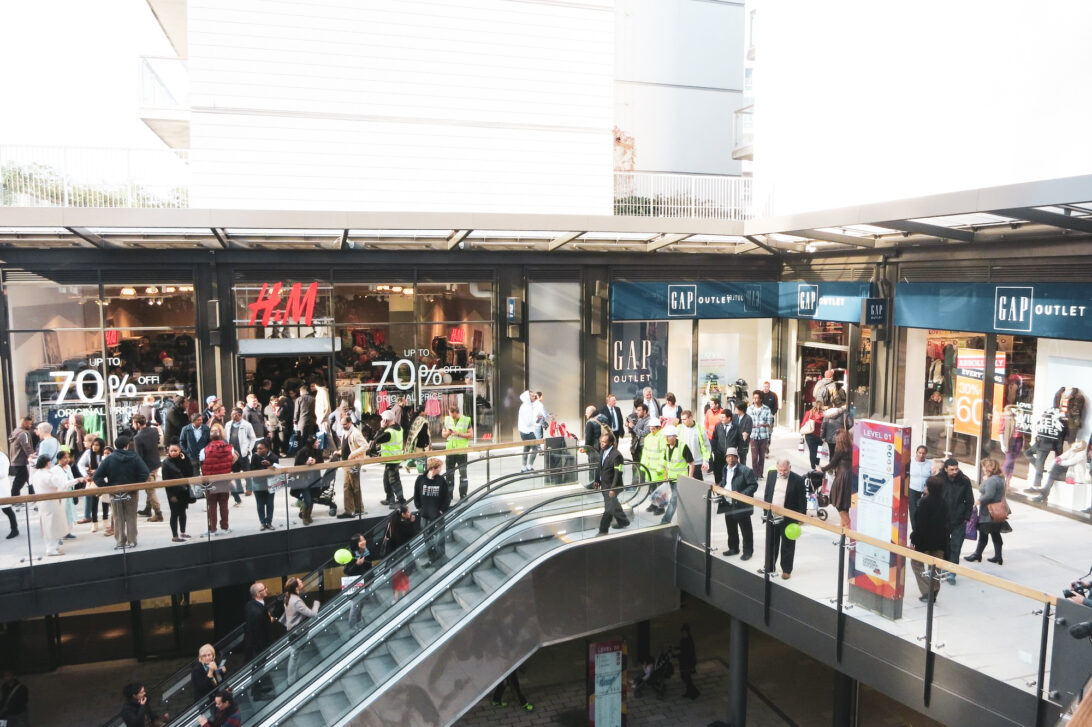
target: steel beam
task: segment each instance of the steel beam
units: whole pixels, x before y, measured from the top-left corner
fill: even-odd
[[[457,229],[446,239],[446,249],[450,251],[456,248],[473,230],[468,229]]]
[[[226,232],[223,228],[212,227],[210,229],[222,249],[226,249],[232,246]]]
[[[946,239],[971,243],[976,242],[976,236],[973,231],[948,228],[943,226],[908,220],[893,220],[873,223],[877,226],[894,229],[900,231],[926,235]]]
[[[339,246],[341,250],[346,250],[350,249],[349,236],[349,229],[343,229],[340,237]]]
[[[751,235],[745,235],[744,237],[755,246],[747,249],[737,249],[735,253],[739,254],[745,252],[749,252],[751,249],[760,248],[775,256],[781,256],[781,251],[773,247],[767,242],[760,241],[757,236]]]
[[[649,241],[646,245],[646,252],[650,253],[669,246],[675,243],[683,240],[691,236],[689,233],[681,234],[674,233],[668,234],[664,233]]]
[[[83,227],[66,227],[67,230],[94,246],[101,249],[107,249],[115,246],[100,236]]]
[[[871,237],[859,237],[838,233],[826,232],[815,229],[802,229],[804,230],[787,231],[783,234],[806,238],[813,240],[818,240],[860,247],[872,248],[876,246],[876,241]]]
[[[1077,217],[1031,208],[1014,208],[1012,209],[1000,209],[991,211],[995,214],[1020,220],[1040,223],[1064,229],[1074,230],[1088,233],[1092,233],[1092,218]]]
[[[548,251],[552,252],[564,246],[583,235],[586,231],[575,231],[562,234],[550,241],[548,245]]]

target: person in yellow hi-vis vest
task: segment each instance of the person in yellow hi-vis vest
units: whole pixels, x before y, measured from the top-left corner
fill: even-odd
[[[403,454],[403,432],[394,411],[387,409],[382,413],[382,428],[380,434],[373,440],[372,447],[378,447],[380,456],[394,456]],[[386,498],[380,504],[395,508],[406,503],[404,496],[400,474],[401,463],[397,461],[384,463],[383,481]]]
[[[683,475],[694,477],[694,459],[687,445],[680,442],[678,436],[678,432],[675,426],[670,425],[663,429],[662,436],[665,442],[664,457],[666,476],[669,482],[671,492],[669,501],[663,513],[661,524],[666,524],[670,523],[676,511],[678,498],[677,489],[677,479]]]
[[[471,421],[469,417],[461,413],[458,405],[452,405],[449,409],[449,414],[445,416],[441,433],[446,439],[446,446],[448,450],[464,449],[470,445],[470,437]],[[467,470],[468,454],[462,454],[447,454],[446,459],[446,475],[450,492],[454,492],[455,486],[455,471],[458,467],[459,479],[459,499],[466,498],[468,489],[468,479]]]
[[[666,479],[666,469],[664,457],[665,441],[662,434],[660,418],[650,416],[648,424],[649,430],[643,440],[640,462],[648,471],[649,482]]]

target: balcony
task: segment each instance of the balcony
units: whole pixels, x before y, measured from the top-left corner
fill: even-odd
[[[734,139],[732,158],[736,160],[744,160],[749,161],[753,160],[753,117],[754,105],[750,104],[739,109],[735,112]]]
[[[0,145],[0,206],[13,207],[188,208],[189,178],[188,151],[166,149],[124,149],[18,146]]]
[[[615,171],[614,176],[614,215],[712,219],[741,221],[751,218],[752,178],[708,175],[692,175]]]
[[[179,150],[189,149],[189,122],[190,112],[188,100],[189,80],[186,61],[176,58],[154,57],[141,57],[138,61],[139,99],[141,119],[169,146]]]

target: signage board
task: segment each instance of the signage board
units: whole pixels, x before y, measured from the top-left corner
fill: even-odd
[[[589,643],[587,682],[588,716],[589,727],[626,727],[626,667],[627,655],[626,644],[624,640]]]
[[[890,307],[890,300],[886,298],[867,298],[865,302],[865,308],[862,320],[863,325],[878,326],[882,326],[887,324]]]
[[[948,283],[900,283],[896,285],[895,304],[895,325],[906,327],[1021,334],[1061,339],[1092,340],[1092,285],[1077,283],[1052,283],[1006,284],[952,282]]]
[[[651,321],[647,322],[611,322],[610,351],[610,393],[614,394],[620,402],[632,401],[646,387],[651,387],[657,397],[662,397],[667,391],[668,324],[664,322]]]
[[[910,457],[912,453],[910,427],[870,420],[858,420],[853,430],[854,449],[853,462],[856,482],[854,504],[851,514],[854,529],[879,540],[906,546],[907,540],[907,525]],[[904,592],[905,560],[885,550],[857,542],[850,558],[850,581],[855,587],[872,594],[883,601],[901,601]],[[886,614],[900,611],[882,606],[876,609]]]
[[[869,293],[869,283],[726,282],[710,281],[682,282],[643,282],[619,281],[611,284],[611,320],[666,320],[684,318],[699,319],[802,318],[857,323],[861,322],[862,306]]]
[[[958,348],[956,359],[956,375],[954,385],[955,408],[954,421],[954,431],[976,437],[981,436],[982,420],[984,404],[985,351],[978,349]],[[1001,414],[1004,402],[1004,391],[1007,356],[1005,352],[996,352],[995,357],[993,384],[992,429],[991,438],[998,438],[1002,421]]]
[[[249,325],[259,325],[259,315],[261,326],[267,326],[271,323],[312,325],[313,314],[319,287],[319,282],[311,282],[304,293],[302,282],[293,283],[286,298],[281,297],[283,282],[274,283],[263,283],[255,300],[247,305],[250,312]]]

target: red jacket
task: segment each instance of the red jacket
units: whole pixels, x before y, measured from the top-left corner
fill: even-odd
[[[222,439],[211,441],[204,450],[204,459],[202,467],[202,474],[207,475],[226,474],[232,471],[234,449],[230,443]]]

